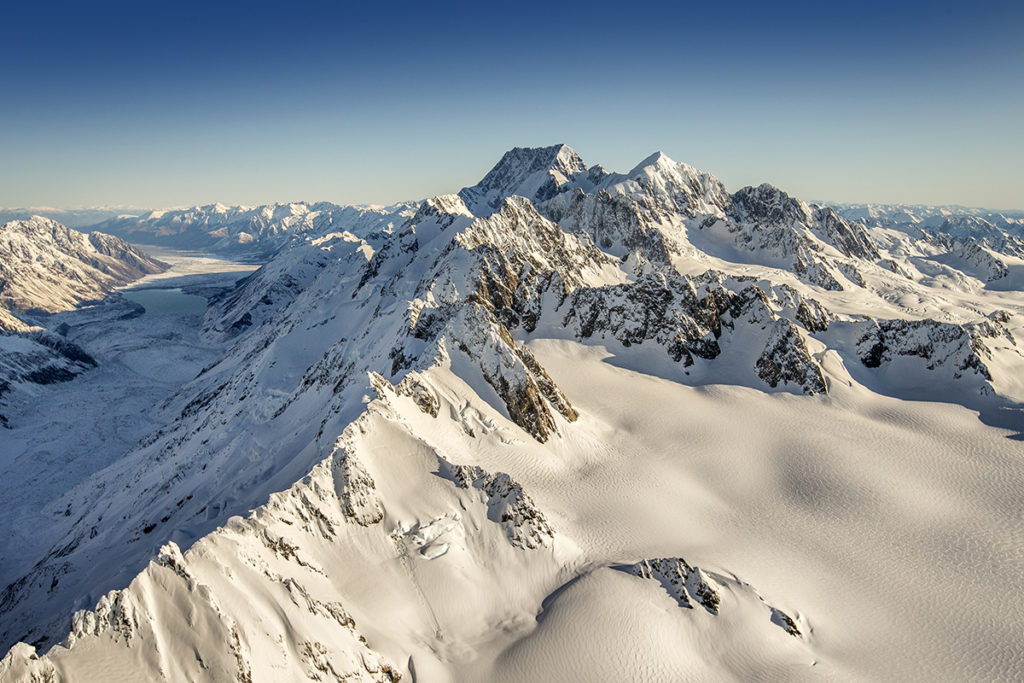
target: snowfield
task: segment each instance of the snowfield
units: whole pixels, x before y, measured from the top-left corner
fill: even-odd
[[[712,176],[656,153],[625,175],[587,166],[570,147],[511,150],[477,186],[387,213],[332,211],[322,231],[309,221],[259,271],[210,277],[211,264],[156,254],[180,270],[144,283],[210,297],[206,316],[119,316],[132,306],[120,300],[38,319],[92,355],[96,364],[66,383],[41,386],[12,412],[0,436],[3,453],[0,565],[1,680],[417,681],[670,680],[1015,680],[1024,676],[1024,413],[1024,300],[1012,277],[1020,226],[1008,219],[972,234],[954,220],[874,207],[835,210],[799,201],[768,185],[730,193]],[[197,214],[273,218],[274,214],[215,206]],[[190,228],[177,213],[176,236],[210,227],[206,217]]]

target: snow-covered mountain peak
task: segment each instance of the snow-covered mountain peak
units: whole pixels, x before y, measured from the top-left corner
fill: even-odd
[[[439,214],[457,215],[472,217],[473,215],[460,196],[456,194],[446,194],[433,197],[425,201],[412,220],[413,223],[418,222],[417,217],[421,216]]]
[[[400,238],[404,240],[407,235],[415,235],[415,241],[417,248],[421,248],[432,241],[457,221],[462,218],[464,224],[475,217],[458,195],[454,194],[436,196],[422,202],[416,211],[406,222],[402,227]]]
[[[32,215],[31,217],[21,220],[10,221],[0,226],[0,233],[7,235],[16,232],[26,235],[32,235],[53,234],[68,230],[55,220],[38,215]]]
[[[575,176],[585,172],[587,168],[581,157],[571,148],[563,144],[539,148],[514,148],[505,153],[499,161],[477,185],[463,189],[459,194],[476,214],[486,214],[498,209],[504,198],[513,195],[524,196],[535,202],[545,201],[569,186]]]
[[[728,203],[729,194],[724,185],[715,176],[698,170],[687,164],[675,161],[661,152],[656,152],[642,161],[626,174],[607,174],[592,188],[596,192],[604,191],[613,196],[618,195],[639,203],[646,211],[651,213],[650,219],[659,223],[669,223],[678,218],[692,218],[700,214],[721,216]]]
[[[658,169],[672,169],[680,164],[661,151],[656,151],[638,163],[634,168],[630,170],[627,176],[631,177],[636,175],[651,167]],[[685,164],[681,164],[688,168],[692,168]]]

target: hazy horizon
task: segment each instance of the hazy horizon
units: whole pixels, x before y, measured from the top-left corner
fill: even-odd
[[[843,203],[956,205],[1008,210],[1022,209],[1024,92],[1016,85],[1024,79],[1024,7],[1006,2],[890,6],[873,2],[841,8],[794,1],[778,7],[737,2],[725,8],[654,3],[637,12],[602,3],[580,8],[526,2],[512,11],[472,5],[367,7],[309,6],[288,13],[261,3],[148,7],[117,3],[10,8],[12,32],[0,47],[7,68],[0,76],[7,102],[0,110],[0,206],[57,208],[112,205],[154,208],[222,203],[251,205],[295,200],[385,205],[450,192],[474,183],[511,147],[569,143],[589,163],[624,172],[656,149],[717,176],[731,189],[768,182],[797,197]]]

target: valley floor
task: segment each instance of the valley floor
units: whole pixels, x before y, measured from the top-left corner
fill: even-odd
[[[145,315],[117,293],[102,303],[44,317],[37,321],[52,331],[66,324],[66,338],[82,347],[97,360],[98,366],[68,382],[34,386],[32,393],[8,412],[11,429],[0,429],[0,534],[0,584],[5,585],[22,575],[41,554],[61,536],[64,512],[51,504],[59,496],[125,454],[138,441],[167,422],[159,404],[223,353],[223,349],[198,338],[202,315]],[[171,265],[171,270],[139,280],[133,287],[183,288],[205,294],[225,289],[255,267],[190,252],[159,248],[160,258]]]

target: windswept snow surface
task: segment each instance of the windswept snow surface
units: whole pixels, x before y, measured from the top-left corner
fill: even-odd
[[[1024,522],[1020,512],[1024,483],[1024,303],[1010,275],[996,288],[980,276],[1016,259],[1013,225],[994,224],[985,241],[880,222],[867,226],[766,185],[729,193],[716,178],[656,153],[625,175],[587,166],[569,147],[510,150],[478,185],[417,204],[392,231],[298,233],[271,261],[230,288],[210,285],[211,304],[203,320],[81,318],[70,337],[95,351],[100,365],[15,415],[6,438],[22,450],[5,465],[6,497],[28,493],[5,508],[0,633],[9,652],[0,662],[0,680],[495,680],[1015,680],[1024,676]],[[122,387],[100,373],[115,362],[131,366]]]

